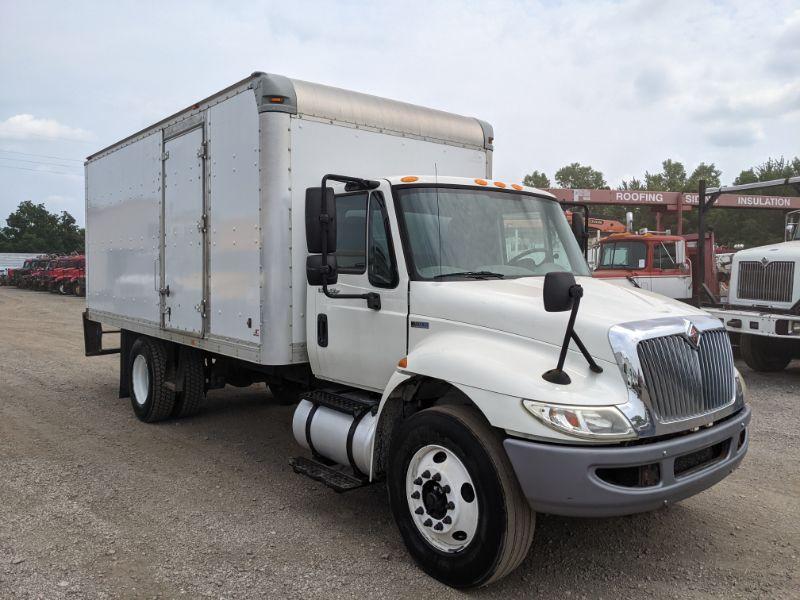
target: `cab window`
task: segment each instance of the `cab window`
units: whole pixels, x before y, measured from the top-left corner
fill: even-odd
[[[629,270],[642,269],[646,268],[647,249],[646,244],[642,242],[619,241],[621,242],[610,242],[602,245],[602,251],[600,263],[597,268],[600,269],[625,269]]]
[[[676,242],[660,242],[654,246],[654,267],[658,269],[678,269],[676,259]]]
[[[337,250],[335,254],[339,273],[362,274],[366,272],[366,245],[367,233],[366,229],[367,193],[337,195],[336,205]]]

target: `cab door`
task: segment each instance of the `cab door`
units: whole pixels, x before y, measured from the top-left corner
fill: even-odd
[[[308,289],[316,298],[316,318],[308,326],[308,344],[315,344],[318,367],[317,377],[375,391],[383,391],[399,360],[405,356],[407,347],[406,328],[408,309],[408,279],[398,255],[400,248],[397,224],[387,200],[391,196],[387,183],[376,191],[338,194],[336,205],[338,283],[328,286],[333,295],[376,293],[380,295],[380,310],[369,308],[365,299],[331,298],[322,293],[322,287]]]

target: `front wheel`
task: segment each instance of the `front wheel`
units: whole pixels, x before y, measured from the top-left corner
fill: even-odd
[[[388,474],[388,489],[393,514],[409,552],[425,572],[450,586],[464,588],[486,585],[505,576],[515,569],[526,556],[533,538],[535,515],[523,495],[498,435],[474,408],[463,406],[440,406],[419,412],[403,422],[392,438]]]

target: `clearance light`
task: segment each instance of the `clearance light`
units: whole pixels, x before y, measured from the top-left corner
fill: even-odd
[[[516,184],[512,184],[511,187],[515,190],[519,191],[523,190],[523,187],[520,185]]]
[[[407,357],[403,357],[398,363],[398,367],[402,368],[406,368],[408,364],[408,360]]]
[[[482,179],[475,179],[474,182],[479,185],[484,186],[488,185],[488,183],[486,180]]]
[[[269,98],[269,102],[275,104],[280,104],[284,103],[285,98],[283,97],[278,96],[274,96]]]
[[[505,188],[506,186],[505,182],[495,181],[494,184],[497,187],[501,188]]]
[[[415,176],[405,176],[401,178],[402,183],[403,182],[408,182],[406,183],[414,182],[418,181],[419,178]]]

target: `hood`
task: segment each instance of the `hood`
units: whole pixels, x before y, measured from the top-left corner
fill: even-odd
[[[800,241],[789,241],[738,251],[734,256],[734,262],[755,260],[759,261],[763,258],[770,260],[800,260]]]
[[[544,310],[542,295],[544,276],[517,279],[431,282],[414,281],[411,285],[411,315],[462,323],[504,332],[561,346],[570,312],[549,313]],[[609,327],[620,323],[678,316],[707,315],[704,311],[664,296],[632,287],[628,288],[588,277],[576,277],[576,281],[583,286],[584,292],[576,322],[575,330],[594,357],[611,363],[615,362],[608,338]]]

